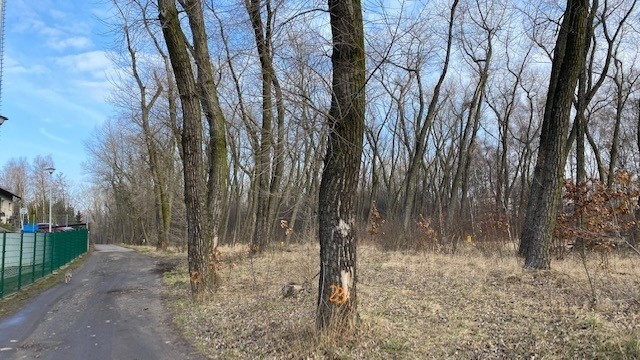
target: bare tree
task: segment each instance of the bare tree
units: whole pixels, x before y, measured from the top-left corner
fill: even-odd
[[[134,121],[140,124],[149,159],[149,171],[153,181],[154,206],[156,217],[158,233],[156,245],[157,249],[166,249],[171,216],[170,209],[170,199],[167,184],[167,177],[163,172],[163,165],[161,149],[150,121],[152,109],[163,92],[162,84],[156,71],[152,71],[156,86],[146,84],[140,66],[135,40],[134,25],[124,7],[115,0],[113,2],[121,17],[123,33],[131,72],[138,90],[138,110],[132,111]]]
[[[28,175],[28,170],[29,166],[26,157],[20,157],[18,158],[12,158],[5,164],[0,172],[0,186],[22,197],[27,195]]]
[[[523,226],[519,252],[525,256],[525,267],[535,269],[548,269],[550,265],[549,247],[556,219],[557,207],[559,203],[565,162],[566,141],[569,124],[569,119],[574,92],[580,72],[585,62],[585,48],[588,40],[586,23],[589,11],[589,4],[587,0],[568,0],[554,51],[550,81],[540,139],[540,145],[528,202],[526,215]]]
[[[197,297],[204,294],[205,290],[213,287],[215,278],[214,267],[209,266],[207,255],[205,216],[205,210],[202,200],[204,196],[204,170],[202,146],[202,135],[203,131],[201,120],[200,94],[191,65],[186,37],[181,27],[177,8],[174,0],[158,0],[159,14],[164,36],[181,100],[182,113],[183,117],[182,138],[184,183],[184,196],[186,205],[189,271],[192,297]]]
[[[193,39],[193,55],[197,69],[197,80],[200,91],[200,102],[208,123],[209,139],[207,150],[208,161],[207,170],[206,210],[207,218],[205,222],[206,236],[212,240],[205,243],[207,255],[210,262],[215,260],[217,246],[219,242],[220,228],[223,221],[223,203],[226,197],[228,164],[227,163],[226,128],[225,118],[218,97],[216,84],[214,80],[214,69],[210,58],[201,0],[184,0],[182,3],[188,17]]]
[[[17,216],[22,216],[19,212],[19,208],[28,201],[31,194],[26,193],[29,189],[28,174],[29,165],[25,157],[21,157],[19,158],[12,158],[4,165],[0,171],[0,187],[8,190],[21,197],[19,202],[14,203],[15,207],[13,210],[13,218],[8,220],[13,223],[14,226],[20,224]]]
[[[576,143],[576,183],[586,180],[585,137],[590,137],[587,118],[585,113],[590,103],[603,84],[609,74],[609,70],[622,35],[623,29],[637,2],[636,0],[628,3],[627,8],[621,3],[611,4],[609,0],[605,0],[599,15],[599,0],[593,0],[590,13],[587,20],[587,33],[588,41],[584,50],[587,61],[580,74],[575,103],[576,113],[569,140],[570,145],[575,139]],[[602,35],[605,40],[605,48],[600,50],[600,37],[596,32],[597,25],[601,27]],[[597,56],[600,52],[604,53],[603,65],[597,70]],[[618,19],[613,16],[615,12],[622,12]],[[590,141],[593,147],[594,143]]]
[[[609,154],[609,165],[607,173],[607,179],[606,183],[608,188],[612,188],[616,173],[616,168],[618,165],[619,149],[621,141],[622,122],[623,118],[624,110],[632,93],[632,89],[640,81],[640,72],[633,73],[632,71],[625,69],[621,60],[616,57],[614,59],[615,71],[612,77],[615,88],[615,109],[613,133],[611,136],[611,144]]]
[[[148,175],[147,150],[139,128],[127,115],[106,121],[94,134],[93,138],[85,143],[85,148],[89,154],[90,164],[85,164],[85,168],[92,176],[95,188],[109,195],[103,203],[106,209],[104,221],[104,229],[108,231],[108,240],[133,244],[142,244],[156,235],[155,231],[156,217],[154,198],[150,179]]]
[[[518,115],[518,111],[523,108],[518,100],[523,95],[521,89],[532,48],[529,45],[521,59],[514,60],[506,50],[506,69],[511,81],[507,80],[503,86],[495,86],[493,91],[489,91],[487,104],[494,114],[498,123],[498,144],[496,150],[496,174],[494,194],[496,209],[506,213],[510,207],[510,197],[519,172],[524,170],[522,160],[511,165],[509,156],[512,151],[510,143],[513,141],[512,126],[513,119]],[[509,41],[505,45],[509,47],[515,45]],[[512,174],[512,165],[516,165]],[[514,67],[514,61],[519,61]]]
[[[328,120],[331,130],[329,136],[322,179],[320,186],[319,211],[320,267],[318,302],[316,321],[318,329],[325,329],[335,326],[339,329],[354,324],[356,312],[356,245],[355,222],[355,202],[358,183],[363,141],[365,100],[365,62],[362,11],[360,0],[328,0],[333,43],[332,63],[333,67],[333,95]]]
[[[415,149],[411,155],[405,183],[405,198],[403,224],[405,231],[408,231],[410,221],[412,217],[416,193],[419,167],[422,163],[427,146],[426,141],[433,122],[436,115],[437,106],[440,99],[440,92],[449,68],[449,64],[453,39],[454,20],[458,3],[458,0],[454,0],[450,12],[445,55],[441,73],[433,90],[431,99],[426,109],[426,114],[423,121],[422,88],[419,73],[417,76],[419,83],[420,109],[417,116],[419,122],[422,122],[417,131],[415,139]]]
[[[492,63],[494,40],[497,31],[501,26],[503,9],[497,10],[492,6],[476,1],[471,8],[464,12],[470,23],[468,27],[463,25],[460,44],[465,56],[464,60],[469,64],[477,80],[470,98],[465,98],[460,113],[461,120],[460,124],[459,143],[456,153],[456,164],[448,202],[448,226],[452,224],[454,212],[458,214],[458,220],[463,219],[466,212],[470,170],[471,163],[478,133],[480,126],[480,121],[485,98],[487,83],[490,74],[489,70]]]
[[[273,65],[273,27],[275,12],[271,0],[245,0],[245,5],[253,28],[256,46],[260,63],[262,82],[262,125],[260,135],[260,146],[259,151],[256,155],[257,199],[254,232],[252,238],[252,251],[260,252],[266,244],[273,231],[275,219],[279,202],[277,198],[279,191],[284,162],[282,158],[284,135],[284,107],[282,90]],[[276,105],[277,122],[274,127],[274,97]],[[262,5],[264,1],[266,19],[262,20]],[[273,144],[274,146],[274,164],[271,163],[271,157]]]

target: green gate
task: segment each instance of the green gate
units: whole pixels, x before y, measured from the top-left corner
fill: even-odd
[[[77,229],[72,231],[52,233],[0,233],[0,298],[17,291],[23,287],[34,282],[38,279],[49,274],[88,251],[88,231],[84,229]]]

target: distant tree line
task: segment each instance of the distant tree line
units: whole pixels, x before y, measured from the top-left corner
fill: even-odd
[[[3,218],[10,226],[10,230],[20,231],[21,219],[20,209],[24,207],[28,211],[22,218],[23,223],[49,223],[49,207],[51,202],[51,218],[53,224],[62,225],[77,223],[85,220],[83,213],[78,205],[82,202],[77,201],[78,196],[72,182],[62,173],[58,172],[50,173],[44,169],[56,166],[51,156],[37,156],[29,162],[26,157],[12,158],[0,168],[0,187],[20,196],[20,200],[14,203],[13,215],[9,218]]]

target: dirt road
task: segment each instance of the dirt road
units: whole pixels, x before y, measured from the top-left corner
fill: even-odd
[[[203,359],[174,329],[161,301],[161,283],[154,259],[118,246],[108,245],[96,245],[96,251],[92,253],[82,268],[78,269],[69,284],[60,284],[42,293],[20,311],[12,316],[0,320],[0,359],[40,359],[63,360],[88,359],[94,360],[109,359],[145,360],[150,359]]]

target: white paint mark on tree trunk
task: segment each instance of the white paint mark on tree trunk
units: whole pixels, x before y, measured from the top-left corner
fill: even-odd
[[[345,299],[349,299],[350,297],[350,289],[352,288],[353,282],[353,269],[354,268],[350,267],[345,270],[341,270],[341,286],[345,294]]]
[[[345,220],[340,219],[338,224],[336,228],[344,238],[345,237],[350,233],[351,227],[349,224],[344,221]]]

